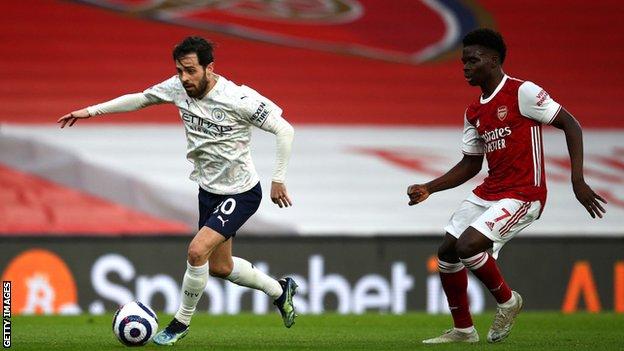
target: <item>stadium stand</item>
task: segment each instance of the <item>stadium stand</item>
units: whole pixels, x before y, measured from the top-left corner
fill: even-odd
[[[293,123],[457,125],[466,102],[474,97],[474,91],[465,86],[456,57],[439,62],[420,65],[398,64],[384,61],[265,43],[181,26],[150,21],[144,18],[110,11],[74,2],[25,0],[7,2],[3,9],[2,31],[0,37],[5,45],[2,60],[2,82],[0,100],[0,121],[20,123],[49,123],[72,107],[91,104],[130,91],[139,91],[175,72],[169,59],[172,46],[187,34],[201,33],[218,43],[217,68],[231,79],[258,88],[288,108],[288,117]],[[491,0],[478,2],[481,12],[491,16],[496,27],[504,33],[510,49],[506,70],[512,74],[537,80],[546,87],[588,127],[624,127],[624,119],[613,115],[621,103],[624,75],[617,65],[624,57],[620,44],[624,38],[619,1],[610,0],[593,3],[590,9],[585,1],[543,1],[503,2]],[[163,107],[115,117],[115,122],[143,122],[178,123],[172,108]],[[409,28],[398,32],[390,31],[384,41],[403,42],[405,37],[435,37],[427,27],[433,22],[414,19]],[[374,29],[359,28],[350,34],[356,38],[367,38]],[[392,16],[392,4],[382,15]],[[335,36],[345,30],[337,25]],[[439,27],[438,38],[445,34]],[[382,18],[382,27],[390,20]],[[530,16],[538,10],[540,16]],[[544,46],[539,50],[531,50],[537,46]]]
[[[411,62],[409,56],[447,38],[450,28],[437,9],[418,2],[393,2],[377,9],[381,1],[359,1],[365,14],[358,21],[331,24],[285,23],[279,20],[241,16],[232,11],[201,10],[179,14],[127,10],[134,1],[91,1],[80,2],[24,0],[7,2],[3,7],[0,37],[3,44],[0,69],[0,163],[2,167],[2,233],[51,232],[81,233],[180,232],[193,227],[195,186],[186,180],[182,132],[175,109],[170,106],[154,107],[138,112],[95,119],[78,127],[87,138],[55,130],[54,120],[70,110],[143,89],[175,73],[170,58],[171,47],[184,36],[199,33],[217,42],[217,70],[233,81],[250,85],[283,106],[298,132],[290,178],[296,205],[285,225],[276,210],[263,203],[255,232],[329,233],[334,232],[358,234],[436,232],[463,194],[443,196],[443,201],[425,208],[433,217],[426,225],[413,218],[401,199],[407,184],[443,170],[457,159],[458,136],[463,108],[477,93],[465,85],[457,58],[457,41],[448,41],[443,50],[426,62]],[[615,211],[622,211],[623,185],[621,139],[624,76],[617,65],[624,59],[621,5],[616,1],[600,1],[587,8],[586,1],[510,2],[488,1],[430,1],[451,10],[459,34],[471,25],[493,25],[503,32],[510,47],[506,70],[517,77],[534,79],[575,115],[587,129],[589,165],[605,176],[592,178],[612,199]],[[557,232],[564,220],[574,220],[581,212],[568,190],[565,161],[549,167],[553,195],[550,200],[554,211],[542,220],[540,231]],[[148,157],[162,167],[132,167],[154,145],[164,141],[148,136],[148,128],[159,128],[176,154]],[[270,174],[273,154],[270,137],[257,135],[256,164],[263,175]],[[619,233],[619,222],[606,220],[598,224],[579,223],[582,232]],[[97,187],[76,175],[86,171],[113,176],[104,180],[117,184],[113,188]],[[566,155],[559,134],[548,151],[553,161]],[[372,218],[375,206],[383,206],[389,212],[390,227]],[[438,162],[425,172],[411,166],[425,161],[424,156],[434,157]],[[74,208],[55,215],[42,203],[55,203]],[[370,190],[374,205],[364,204],[358,189]],[[344,193],[329,206],[325,199],[338,189]],[[39,151],[35,155],[14,145],[29,145]],[[53,163],[65,156],[75,160],[71,163]],[[112,144],[128,145],[133,150],[117,150]],[[225,21],[245,31],[223,28]],[[141,196],[125,196],[140,187]],[[39,199],[35,204],[22,200],[33,196]],[[101,123],[112,127],[102,134]],[[110,218],[103,227],[98,218]],[[46,179],[36,180],[23,171]],[[397,30],[377,30],[395,25]],[[363,171],[353,176],[354,167]]]
[[[0,166],[0,230],[0,234],[11,234],[28,235],[44,233],[54,235],[118,235],[130,233],[137,235],[165,233],[170,234],[176,233],[180,234],[189,232],[189,228],[182,223],[159,219],[89,195],[53,183],[40,178]]]

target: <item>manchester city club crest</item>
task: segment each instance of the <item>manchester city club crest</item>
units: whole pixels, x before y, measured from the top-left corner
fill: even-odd
[[[223,110],[219,108],[216,108],[212,110],[212,119],[217,122],[220,122],[224,120],[226,115],[224,110]]]

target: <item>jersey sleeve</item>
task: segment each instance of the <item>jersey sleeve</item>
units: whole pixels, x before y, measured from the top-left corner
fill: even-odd
[[[476,127],[469,122],[465,114],[464,116],[464,126],[462,138],[462,153],[469,155],[482,155],[485,153],[483,140],[479,135]]]
[[[518,88],[518,104],[521,115],[545,124],[551,124],[561,108],[561,105],[552,99],[546,91],[532,82],[526,81]]]
[[[143,93],[150,98],[156,100],[160,103],[169,103],[173,102],[176,94],[179,89],[180,84],[179,80],[177,76],[174,76],[168,79],[145,90]]]
[[[276,166],[272,177],[272,181],[283,183],[286,177],[286,172],[290,157],[294,134],[294,130],[290,124],[282,117],[283,110],[270,100],[261,95],[254,90],[246,86],[241,86],[240,96],[238,98],[241,104],[239,109],[242,118],[247,122],[265,131],[272,133],[276,135]]]
[[[276,135],[276,164],[271,181],[282,183],[284,183],[291,153],[292,146],[294,135],[294,129],[282,116],[270,116],[264,124],[259,128]]]
[[[87,110],[90,116],[94,116],[112,113],[117,113],[135,111],[153,104],[159,103],[159,101],[146,95],[143,93],[136,93],[134,94],[127,94],[106,102],[87,107]]]
[[[241,91],[239,111],[243,120],[257,127],[261,128],[266,123],[272,124],[276,123],[275,120],[281,117],[283,111],[280,107],[267,98],[261,95],[254,90],[246,86],[242,86]]]

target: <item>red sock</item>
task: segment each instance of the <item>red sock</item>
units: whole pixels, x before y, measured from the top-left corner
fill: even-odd
[[[444,292],[445,292],[454,323],[455,328],[467,328],[473,326],[473,324],[469,309],[469,305],[467,291],[467,271],[460,262],[456,263],[450,263],[438,261],[440,279]]]
[[[481,253],[469,258],[462,258],[461,260],[464,265],[473,272],[474,275],[488,288],[499,304],[509,301],[512,295],[510,289],[500,272],[495,260],[485,252]]]

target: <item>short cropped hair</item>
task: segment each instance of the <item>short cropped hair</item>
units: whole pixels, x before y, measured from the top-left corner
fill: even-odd
[[[204,67],[214,61],[213,52],[213,43],[208,41],[203,38],[196,36],[189,36],[191,37],[186,37],[183,41],[176,45],[173,51],[173,57],[174,61],[178,61],[183,57],[189,54],[194,53],[197,55],[199,64]]]
[[[498,53],[500,60],[500,64],[503,64],[506,56],[506,45],[501,34],[491,29],[487,28],[480,28],[470,32],[466,34],[462,41],[464,47],[474,45],[478,45],[495,51]]]

